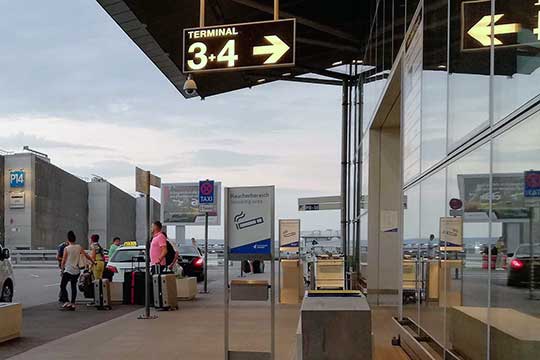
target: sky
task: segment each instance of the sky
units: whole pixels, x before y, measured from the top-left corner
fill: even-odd
[[[303,230],[336,229],[340,226],[338,211],[310,213],[297,213],[297,197],[337,195],[339,191],[340,107],[340,87],[289,83],[272,83],[209,98],[185,100],[181,95],[103,10],[95,0],[0,0],[0,12],[4,15],[0,27],[0,125],[0,150],[21,151],[25,145],[48,155],[54,164],[78,176],[89,179],[96,174],[129,193],[134,193],[134,167],[138,166],[150,170],[167,182],[188,182],[209,178],[222,181],[225,186],[276,185],[276,218],[301,218]],[[187,236],[200,236],[203,229],[192,227],[187,229]],[[223,228],[210,228],[210,238],[220,238]]]

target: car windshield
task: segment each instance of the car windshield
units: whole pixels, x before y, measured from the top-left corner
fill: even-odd
[[[200,256],[200,254],[195,246],[180,246],[179,249],[179,254],[183,256]]]
[[[132,262],[143,261],[144,263],[144,258],[145,250],[141,249],[121,249],[117,251],[116,251],[110,261],[113,262],[121,263],[126,262]]]
[[[529,256],[530,254],[530,245],[521,245],[516,252],[516,256]],[[538,255],[540,255],[540,244],[533,244],[533,251],[535,256]]]

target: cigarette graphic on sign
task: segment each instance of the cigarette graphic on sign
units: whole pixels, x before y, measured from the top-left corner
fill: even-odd
[[[236,225],[237,230],[241,230],[244,229],[264,223],[264,219],[262,217],[258,217],[247,220],[243,220],[246,216],[244,212],[242,210],[242,212],[238,214],[234,217],[234,221]]]

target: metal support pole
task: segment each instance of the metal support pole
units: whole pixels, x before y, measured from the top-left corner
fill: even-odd
[[[530,248],[529,252],[530,256],[530,269],[529,292],[529,299],[534,299],[534,285],[535,281],[534,276],[534,257],[533,238],[532,234],[533,232],[533,228],[534,208],[530,206],[529,211],[529,244]]]
[[[225,187],[224,199],[225,197],[224,211],[225,215],[224,228],[224,301],[225,303],[224,310],[224,359],[227,360],[229,359],[229,252],[228,219],[227,220],[228,209],[229,189]]]
[[[271,301],[271,360],[275,360],[276,347],[275,343],[275,290],[276,286],[275,275],[275,228],[275,190],[272,191],[271,216],[271,275],[271,287],[270,291]]]
[[[200,27],[205,27],[205,0],[200,0]]]
[[[280,13],[279,6],[279,0],[274,0],[274,20],[279,20],[279,11]]]
[[[204,293],[208,293],[208,287],[207,289],[208,283],[208,253],[208,231],[209,213],[205,211],[205,237],[204,252],[205,250],[204,257]]]
[[[348,93],[348,81],[344,79],[342,86],[342,131],[341,154],[341,234],[342,246],[344,257],[344,286],[346,289],[347,265],[347,220],[347,175],[348,135],[348,104],[349,100]]]
[[[146,245],[145,260],[145,314],[146,318],[150,318],[150,285],[149,287],[150,281],[150,246],[152,235],[151,224],[152,220],[150,214],[150,194],[146,194],[146,214],[147,218],[148,230],[147,228],[148,233]],[[150,172],[148,172],[148,176],[150,177]],[[150,183],[150,179],[148,179],[148,184]]]

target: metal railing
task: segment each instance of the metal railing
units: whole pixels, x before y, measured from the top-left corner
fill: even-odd
[[[56,263],[56,250],[12,250],[11,253],[11,260],[13,264],[32,263],[38,263],[36,262],[45,263]]]

